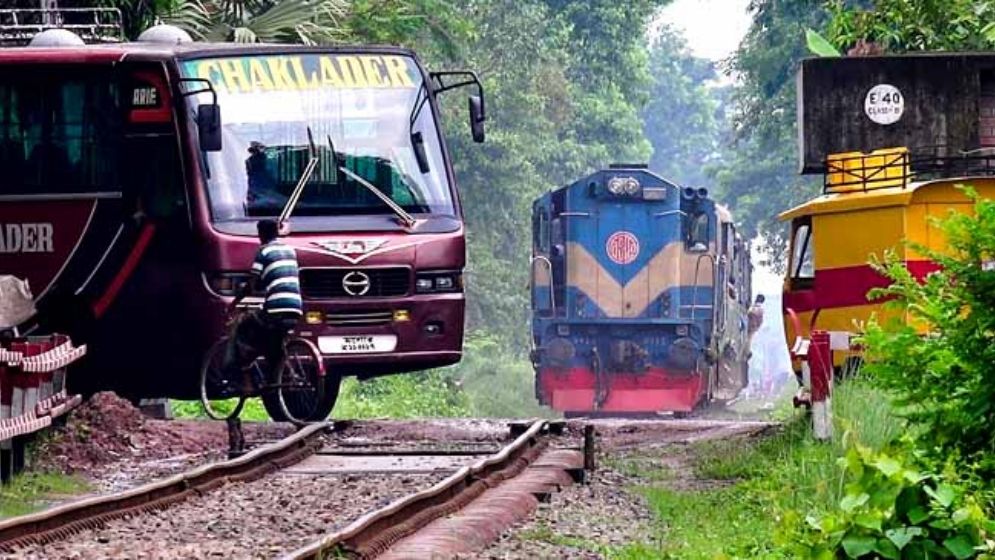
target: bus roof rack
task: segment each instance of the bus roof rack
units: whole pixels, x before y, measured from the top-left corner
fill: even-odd
[[[64,29],[74,33],[87,43],[114,43],[123,41],[124,37],[122,18],[120,10],[116,8],[53,8],[49,9],[0,9],[0,47],[21,46],[29,44],[34,36],[49,29]]]
[[[869,153],[855,152],[831,154],[826,158],[823,190],[823,194],[836,193],[864,192],[891,187],[906,188],[911,181],[978,176],[995,177],[995,147],[985,147],[968,150],[953,150],[941,144],[911,148],[891,148],[876,150]]]

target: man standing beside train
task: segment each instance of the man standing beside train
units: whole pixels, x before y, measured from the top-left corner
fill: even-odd
[[[265,294],[262,308],[249,313],[239,324],[236,330],[234,343],[229,346],[226,362],[229,366],[233,364],[245,365],[240,359],[238,349],[244,347],[251,350],[250,358],[263,355],[271,367],[283,360],[283,343],[289,330],[297,324],[303,314],[299,283],[299,265],[293,248],[279,241],[277,221],[267,219],[257,223],[260,244],[251,268],[254,279]],[[246,370],[243,390],[250,394],[253,389],[253,381],[250,377],[250,371]],[[247,284],[241,288],[239,294],[232,303],[233,308],[251,290]]]

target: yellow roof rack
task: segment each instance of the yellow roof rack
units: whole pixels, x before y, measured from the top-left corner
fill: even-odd
[[[828,155],[826,159],[826,172],[824,176],[824,193],[839,193],[862,192],[884,188],[895,187],[905,188],[911,179],[909,152],[906,147],[898,147],[875,150],[869,153],[859,152],[847,152]]]

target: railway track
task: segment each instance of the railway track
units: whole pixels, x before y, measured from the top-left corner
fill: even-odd
[[[584,456],[579,450],[557,447],[561,425],[541,421],[514,427],[511,442],[366,442],[335,439],[328,424],[313,425],[278,442],[258,448],[241,457],[197,468],[192,471],[122,492],[80,500],[44,511],[0,522],[0,555],[4,558],[174,558],[207,557],[245,558],[406,557],[427,557],[432,553],[465,552],[468,546],[483,546],[511,523],[528,515],[541,498],[583,476]],[[459,540],[438,539],[439,534],[464,535]],[[482,515],[490,520],[482,525],[467,521]]]

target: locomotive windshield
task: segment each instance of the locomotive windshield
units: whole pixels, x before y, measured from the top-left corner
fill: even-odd
[[[305,54],[301,55],[260,55],[191,60],[182,65],[186,77],[208,79],[217,93],[223,124],[223,150],[205,153],[204,162],[213,217],[216,222],[251,220],[280,214],[310,157],[309,127],[318,151],[319,162],[295,209],[294,216],[323,216],[393,214],[389,207],[350,175],[364,178],[410,214],[455,215],[455,210],[433,112],[428,104],[416,113],[413,109],[423,95],[423,75],[411,57],[396,55]],[[192,116],[199,103],[211,102],[209,93],[188,97]],[[416,151],[418,142],[424,149],[424,158],[420,163]],[[352,173],[337,172],[340,166]]]

